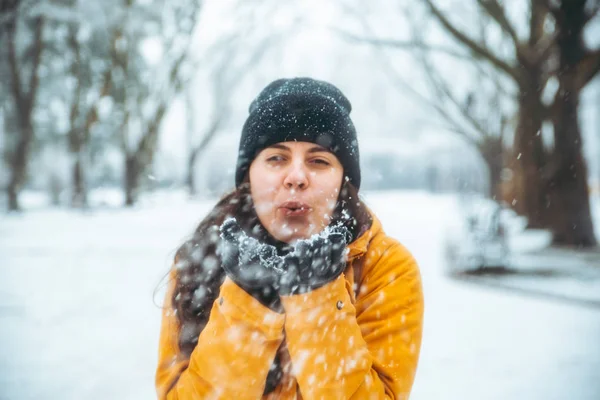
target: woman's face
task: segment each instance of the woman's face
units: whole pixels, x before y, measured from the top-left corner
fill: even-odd
[[[313,143],[303,142],[281,142],[261,151],[250,166],[249,172],[251,196],[260,222],[275,239],[288,243],[310,236],[321,231],[329,224],[336,205],[343,178],[343,168],[336,156],[322,147]]]

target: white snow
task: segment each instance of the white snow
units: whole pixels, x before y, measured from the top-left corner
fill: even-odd
[[[109,209],[80,213],[38,208],[22,215],[0,216],[0,399],[155,399],[153,382],[160,320],[163,284],[175,251],[208,210],[212,202],[185,202],[182,198],[166,196],[131,210]],[[387,233],[399,239],[413,252],[421,267],[424,282],[426,305],[425,330],[420,363],[412,399],[487,399],[567,399],[590,400],[600,398],[600,310],[538,299],[451,280],[444,276],[443,245],[446,223],[455,212],[456,200],[451,196],[433,196],[420,192],[368,193],[365,200],[379,217]]]

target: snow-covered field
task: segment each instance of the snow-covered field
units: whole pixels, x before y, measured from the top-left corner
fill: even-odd
[[[133,210],[109,209],[84,213],[39,209],[20,215],[0,216],[0,399],[90,399],[155,399],[153,382],[162,296],[161,279],[168,270],[174,251],[210,207],[211,202],[186,202],[177,196],[161,199]],[[445,279],[442,254],[446,223],[456,211],[453,197],[433,196],[418,192],[366,194],[366,200],[382,221],[387,232],[401,240],[414,253],[422,269],[426,300],[425,332],[421,360],[412,400],[449,399],[473,400],[514,399],[533,400],[600,399],[600,311],[526,297]]]

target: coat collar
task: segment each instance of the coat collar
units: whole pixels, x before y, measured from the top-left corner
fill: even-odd
[[[372,222],[371,227],[355,240],[348,246],[349,251],[348,260],[351,261],[360,257],[364,255],[367,251],[369,245],[371,241],[376,235],[382,231],[382,227],[380,222],[376,216],[369,209],[369,213],[372,218]]]

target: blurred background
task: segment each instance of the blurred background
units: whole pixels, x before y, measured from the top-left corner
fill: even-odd
[[[600,399],[600,183],[600,0],[320,0],[285,1],[267,0],[1,0],[0,9],[0,209],[0,399],[154,399],[153,382],[165,278],[176,250],[225,191],[231,189],[239,136],[250,102],[265,85],[279,77],[308,76],[335,83],[351,101],[361,152],[363,198],[382,221],[385,230],[409,247],[421,266],[426,300],[425,333],[412,399]]]

